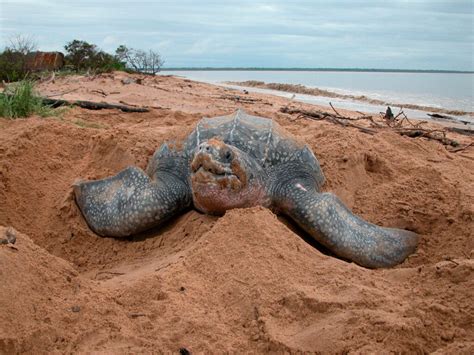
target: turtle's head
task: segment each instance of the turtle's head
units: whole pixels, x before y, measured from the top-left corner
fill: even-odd
[[[229,145],[218,139],[214,138],[202,143],[198,146],[191,164],[191,178],[193,193],[193,198],[196,208],[206,213],[217,214],[222,214],[228,209],[253,206],[263,204],[265,194],[262,183],[262,168],[254,158],[234,146]]]

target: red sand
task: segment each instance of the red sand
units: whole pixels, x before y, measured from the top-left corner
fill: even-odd
[[[17,229],[17,244],[0,246],[0,353],[23,352],[177,352],[181,347],[193,352],[232,352],[299,351],[330,353],[374,353],[403,352],[474,353],[474,148],[451,154],[439,142],[403,137],[387,130],[371,136],[352,129],[290,116],[277,112],[287,99],[255,94],[244,95],[260,101],[238,104],[224,95],[244,94],[172,77],[146,78],[142,84],[122,85],[123,72],[94,78],[66,77],[40,87],[44,95],[76,89],[63,97],[159,107],[148,113],[125,113],[113,110],[97,111],[70,109],[63,118],[12,120],[0,119],[0,225]],[[349,207],[369,221],[386,226],[411,229],[422,235],[418,251],[395,269],[369,270],[326,255],[304,240],[307,236],[290,222],[262,208],[234,210],[219,218],[189,211],[158,228],[129,239],[100,238],[88,229],[72,198],[71,185],[76,178],[99,178],[111,175],[130,164],[144,168],[153,151],[165,140],[182,140],[201,117],[230,113],[237,107],[244,107],[248,112],[276,119],[283,127],[310,145],[321,162],[327,181],[324,189],[336,193]],[[468,144],[472,138],[451,136]],[[6,230],[0,226],[0,239]]]

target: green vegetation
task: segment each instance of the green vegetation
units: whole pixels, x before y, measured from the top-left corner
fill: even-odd
[[[127,68],[133,69],[131,71],[144,73],[154,75],[159,72],[164,63],[164,61],[158,53],[151,50],[147,52],[143,50],[138,50],[131,48],[129,48],[124,45],[120,45],[116,50],[115,57],[122,61],[126,64]]]
[[[119,70],[131,72],[137,72],[149,74],[154,74],[159,71],[164,62],[160,55],[152,50],[146,51],[129,48],[124,45],[119,46],[113,55],[102,50],[94,44],[81,40],[74,39],[64,46],[65,51],[64,66],[57,74],[67,75],[81,73],[101,73]],[[32,73],[30,69],[31,65],[27,60],[27,56],[36,50],[37,46],[34,40],[29,36],[18,35],[10,39],[10,44],[0,52],[0,81],[12,82],[29,78],[33,78],[40,75],[36,73]]]
[[[37,46],[35,41],[30,36],[16,35],[9,39],[9,45],[5,48],[3,52],[0,52],[0,79],[8,82],[17,81],[23,79],[27,75],[26,62],[26,57],[28,53],[35,51]]]
[[[28,117],[34,114],[37,114],[43,117],[60,115],[63,111],[54,109],[47,105],[43,104],[42,99],[35,94],[33,81],[29,80],[24,80],[13,84],[10,84],[0,96],[0,117],[4,117],[12,119]]]
[[[23,79],[25,76],[24,64],[23,62],[24,58],[21,53],[15,52],[9,49],[7,49],[0,54],[0,81],[2,80],[10,82],[11,81],[17,81]]]
[[[83,70],[91,70],[97,72],[109,72],[115,70],[125,70],[126,66],[124,62],[120,60],[117,56],[112,55],[101,50],[96,45],[80,40],[73,40],[65,45],[66,54],[65,59],[66,64],[72,67],[77,72]]]
[[[77,72],[91,70],[97,73],[104,72],[108,72],[116,70],[145,73],[154,75],[158,72],[164,63],[164,61],[158,53],[151,50],[147,51],[129,48],[124,45],[120,45],[116,50],[114,55],[110,54],[98,49],[96,45],[80,40],[73,40],[65,45],[66,54],[65,59],[66,63],[66,67],[72,68]]]

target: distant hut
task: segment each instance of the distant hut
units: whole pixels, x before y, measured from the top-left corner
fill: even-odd
[[[52,71],[61,69],[64,65],[64,54],[60,52],[44,52],[38,51],[28,53],[26,57],[26,63],[25,63],[27,71],[43,71],[47,70]]]

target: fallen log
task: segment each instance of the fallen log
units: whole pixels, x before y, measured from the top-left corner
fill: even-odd
[[[407,136],[413,138],[422,137],[441,142],[444,145],[455,147],[459,147],[460,143],[452,139],[446,137],[446,132],[442,130],[429,130],[418,128],[400,128],[394,130],[402,136]]]
[[[291,114],[295,114],[315,120],[325,120],[330,122],[336,124],[346,127],[351,127],[356,128],[364,133],[370,134],[374,134],[377,132],[370,128],[360,126],[347,121],[355,121],[359,119],[352,119],[344,117],[338,114],[336,115],[326,112],[316,110],[312,111],[292,108],[285,106],[280,109],[280,112]],[[364,119],[368,119],[366,116]]]
[[[247,97],[243,97],[238,95],[222,95],[218,97],[220,99],[229,100],[241,103],[251,103],[260,102],[263,100],[259,99],[256,99]]]
[[[49,105],[54,108],[67,105],[77,106],[83,108],[92,110],[111,109],[118,109],[124,112],[149,112],[149,109],[144,107],[134,107],[118,104],[112,104],[101,102],[96,102],[77,100],[70,100],[72,101],[67,100],[46,98],[41,98],[42,102],[47,105]]]
[[[474,136],[474,130],[472,129],[466,129],[455,127],[448,127],[447,129],[452,132],[453,132],[464,135],[470,136]]]
[[[316,120],[325,120],[337,125],[352,127],[356,128],[365,133],[373,134],[378,132],[377,130],[353,124],[351,121],[362,120],[367,120],[371,122],[374,128],[382,129],[389,129],[403,136],[414,138],[421,137],[437,141],[446,146],[450,146],[456,148],[460,147],[460,142],[446,137],[446,129],[432,130],[420,127],[421,123],[413,124],[402,111],[392,120],[385,120],[386,126],[382,126],[373,120],[372,116],[362,116],[355,118],[347,117],[342,115],[330,104],[335,114],[316,110],[311,111],[302,109],[292,108],[287,106],[281,107],[280,112],[291,114],[298,114],[298,117],[304,117]],[[456,128],[447,128],[458,133],[468,134],[472,134],[473,130],[464,130]],[[451,149],[450,152],[455,152],[463,150],[472,145],[468,145],[459,149]],[[413,127],[402,127],[403,122],[407,121]],[[403,116],[402,120],[394,124],[394,121],[401,115]]]
[[[449,150],[451,152],[459,152],[464,150],[472,146],[474,146],[474,143],[470,143],[466,145],[464,145],[464,146]]]
[[[454,120],[456,119],[452,117],[447,115],[444,115],[436,113],[428,113],[429,114],[426,114],[432,118],[436,118],[450,120]]]

